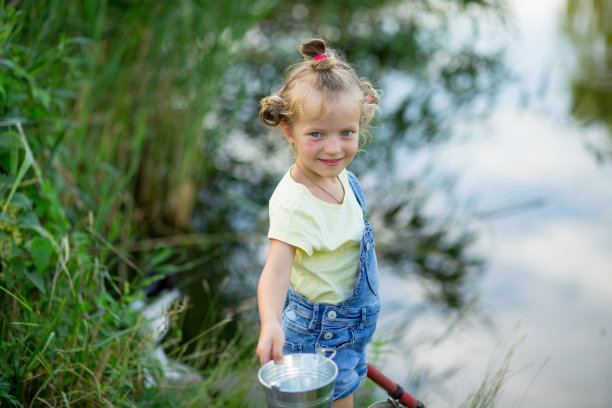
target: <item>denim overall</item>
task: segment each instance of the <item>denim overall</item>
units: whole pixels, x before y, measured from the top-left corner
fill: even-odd
[[[367,373],[365,347],[373,337],[380,308],[380,300],[378,296],[378,270],[372,234],[373,227],[365,217],[365,200],[359,183],[352,173],[348,172],[349,182],[363,211],[365,228],[360,245],[360,260],[359,275],[352,294],[338,305],[310,302],[290,287],[288,293],[282,320],[282,325],[286,339],[283,353],[315,353],[318,347],[332,348],[337,352],[333,359],[338,366],[339,372],[336,380],[333,399],[336,400],[350,395],[359,387],[360,381]]]

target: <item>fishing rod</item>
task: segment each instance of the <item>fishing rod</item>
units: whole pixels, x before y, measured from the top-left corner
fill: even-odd
[[[412,396],[404,390],[401,386],[394,382],[384,375],[377,369],[368,363],[367,366],[367,377],[386,391],[390,397],[396,400],[407,408],[427,408],[423,403]]]

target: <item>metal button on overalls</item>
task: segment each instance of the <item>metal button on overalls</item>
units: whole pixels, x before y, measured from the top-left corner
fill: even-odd
[[[328,318],[331,320],[335,319],[337,317],[337,313],[333,310],[328,313]]]
[[[326,332],[324,335],[324,339],[327,340],[328,340],[332,339],[333,335],[331,332]]]

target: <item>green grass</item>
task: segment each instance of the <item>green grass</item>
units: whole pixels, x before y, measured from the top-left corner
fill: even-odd
[[[484,375],[484,378],[478,388],[468,396],[466,400],[457,407],[459,408],[487,408],[496,406],[503,390],[504,385],[511,377],[514,373],[510,366],[513,355],[520,342],[509,348],[509,349],[500,361],[492,360],[489,365]]]
[[[176,359],[185,363],[215,361],[215,365],[200,371],[200,382],[187,388],[175,385],[165,374],[163,366],[153,353],[158,344],[145,329],[146,324],[140,312],[131,311],[132,302],[142,298],[141,289],[147,282],[139,265],[117,236],[129,242],[133,239],[131,206],[122,207],[136,167],[119,170],[104,154],[97,155],[97,146],[75,142],[74,135],[87,136],[71,118],[84,118],[77,96],[91,71],[88,60],[94,46],[90,39],[69,36],[75,19],[94,19],[92,26],[95,32],[97,14],[91,1],[80,8],[69,4],[51,1],[37,4],[25,2],[19,11],[2,4],[0,10],[0,353],[0,407],[134,406],[218,406],[235,401],[245,392],[242,386],[224,390],[222,379],[230,376],[240,380],[245,365],[253,363],[252,342],[241,332],[229,340],[221,334],[228,322],[221,319],[203,334],[203,339],[189,355],[174,355]],[[172,308],[172,342],[180,338],[178,323],[187,306],[183,303]],[[135,154],[144,139],[137,134],[129,141]],[[49,15],[61,16],[63,25],[54,27]],[[129,269],[133,277],[129,282],[119,272]],[[151,249],[146,255],[153,258],[159,250]],[[172,344],[163,344],[171,351]]]

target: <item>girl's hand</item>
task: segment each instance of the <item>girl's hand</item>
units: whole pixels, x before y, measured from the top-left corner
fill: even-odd
[[[262,325],[262,326],[256,352],[262,365],[273,359],[278,364],[282,364],[283,358],[283,348],[285,341],[285,335],[279,323],[273,323]]]
[[[272,359],[277,363],[282,363],[283,357],[282,351],[285,341],[284,333],[281,327],[282,314],[287,294],[295,252],[295,247],[281,241],[272,238],[267,260],[261,275],[258,287],[258,302],[261,325],[260,335],[256,351],[262,365]]]

